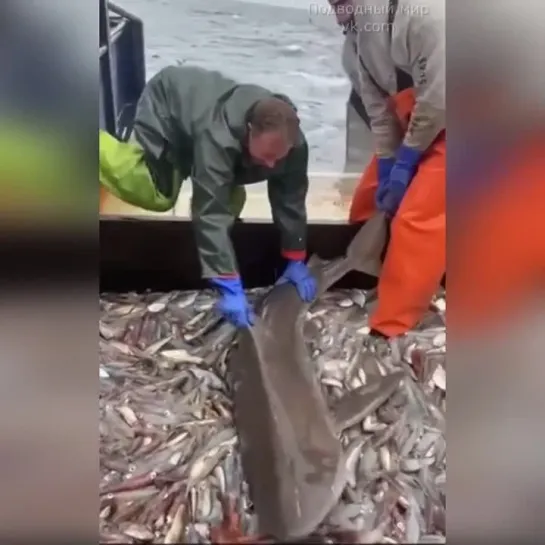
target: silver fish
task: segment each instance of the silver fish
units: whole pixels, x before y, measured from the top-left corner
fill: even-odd
[[[188,488],[195,486],[212,472],[214,468],[228,452],[230,448],[236,439],[236,437],[229,442],[223,442],[201,453],[191,465],[188,477]]]
[[[135,524],[130,524],[122,531],[126,536],[140,541],[150,541],[154,539],[154,534],[149,529],[144,526]]]

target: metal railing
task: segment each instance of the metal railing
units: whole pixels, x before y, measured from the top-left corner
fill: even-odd
[[[100,127],[106,130],[120,139],[125,140],[130,136],[137,102],[145,83],[145,60],[143,26],[143,21],[119,7],[104,0],[99,0],[99,30],[100,34],[99,51],[100,73]]]

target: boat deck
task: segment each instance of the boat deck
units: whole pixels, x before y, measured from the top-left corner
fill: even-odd
[[[349,194],[353,191],[346,192],[347,187],[353,190],[357,177],[350,175],[321,174],[319,173],[310,175],[310,189],[307,202],[309,222],[329,222],[334,221],[343,222],[347,221],[349,200],[342,194]],[[176,219],[187,220],[189,216],[189,205],[191,194],[191,185],[187,180],[183,186],[176,205],[173,210],[163,213],[153,212],[137,208],[121,201],[112,195],[107,195],[101,205],[100,216],[131,217],[141,217],[147,219]],[[265,183],[246,186],[247,194],[247,200],[241,218],[255,221],[271,221],[271,215]],[[343,192],[339,191],[342,186]]]

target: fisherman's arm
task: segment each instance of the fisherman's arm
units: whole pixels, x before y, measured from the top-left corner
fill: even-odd
[[[304,260],[306,256],[306,243],[307,223],[306,200],[309,185],[308,176],[308,147],[305,141],[303,145],[293,148],[287,161],[285,173],[280,176],[270,178],[268,182],[268,195],[271,207],[273,221],[280,233],[282,254],[287,259]]]
[[[193,192],[191,202],[191,212],[203,278],[211,278],[219,276],[238,276],[236,257],[230,240],[229,231],[235,219],[230,209],[230,193],[233,180],[233,163],[228,152],[219,145],[212,137],[205,133],[197,141],[194,148],[194,165],[192,175]]]
[[[391,170],[388,182],[384,191],[378,194],[377,201],[380,209],[392,216],[396,213],[425,153],[430,147],[438,135],[445,127],[445,44],[444,21],[427,15],[422,17],[415,17],[410,23],[414,26],[410,30],[410,48],[415,54],[412,63],[412,72],[414,84],[415,103],[404,139],[396,154],[395,163]]]
[[[380,158],[393,158],[402,138],[402,131],[395,112],[391,109],[389,98],[375,83],[357,52],[357,35],[352,31],[346,34],[342,56],[343,67],[362,102],[365,107],[370,123],[370,127],[373,135],[376,154]]]
[[[357,45],[358,36],[356,32],[350,30],[346,35],[343,53],[343,65],[364,107],[367,119],[363,119],[371,130],[373,138],[378,170],[378,179],[377,204],[383,196],[390,174],[395,162],[395,154],[402,140],[402,130],[396,114],[392,109],[389,98],[383,90],[378,87],[375,81],[371,76],[360,56]]]
[[[233,160],[228,150],[217,142],[210,132],[204,132],[197,141],[194,150],[194,167],[192,176],[193,188],[191,203],[191,212],[203,277],[207,279],[220,293],[221,297],[217,307],[219,311],[229,322],[238,327],[247,327],[253,324],[254,315],[245,295],[229,233],[235,219],[230,207],[231,192],[234,167]]]
[[[279,283],[291,282],[295,286],[302,300],[311,301],[316,295],[317,287],[316,282],[305,264],[307,236],[307,222],[306,199],[309,185],[308,176],[308,147],[306,141],[291,151],[286,165],[286,169],[282,176],[273,177],[268,180],[268,194],[274,223],[280,232],[282,256],[289,262],[279,280]]]
[[[412,74],[414,83],[415,103],[408,128],[402,145],[421,154],[429,148],[441,131],[445,129],[445,39],[444,22],[436,18],[425,19],[421,21],[416,18],[413,23],[416,27],[412,33],[412,41],[411,45],[417,53],[412,62]]]

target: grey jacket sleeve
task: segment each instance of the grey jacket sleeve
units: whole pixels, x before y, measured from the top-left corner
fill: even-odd
[[[414,82],[415,102],[410,121],[404,140],[404,144],[412,148],[424,151],[430,146],[439,133],[444,129],[446,124],[445,107],[445,39],[444,18],[430,14],[425,16],[413,18],[411,22],[411,50],[416,52],[415,57],[412,61],[412,73]]]
[[[393,157],[403,138],[403,133],[396,115],[390,107],[388,97],[375,83],[362,62],[358,51],[356,34],[348,33],[345,39],[343,50],[343,65],[356,91],[359,95],[365,107],[370,119],[371,130],[374,137],[376,154],[380,157]]]
[[[203,278],[211,278],[217,276],[230,276],[236,274],[238,269],[235,255],[230,238],[230,231],[235,219],[230,209],[231,190],[233,182],[233,163],[228,151],[217,143],[209,132],[204,132],[195,143],[194,152],[194,166],[192,176],[193,192],[191,202],[191,214],[202,271]]]
[[[285,173],[281,176],[268,179],[268,194],[274,223],[280,232],[282,255],[288,259],[302,260],[306,257],[307,227],[306,199],[309,185],[308,176],[308,147],[306,143],[303,145],[293,149],[289,158]]]
[[[356,52],[356,41],[352,32],[350,32],[345,35],[342,52],[342,65],[345,72],[348,77],[353,89],[360,95],[361,91],[361,84],[358,72],[358,62]]]

